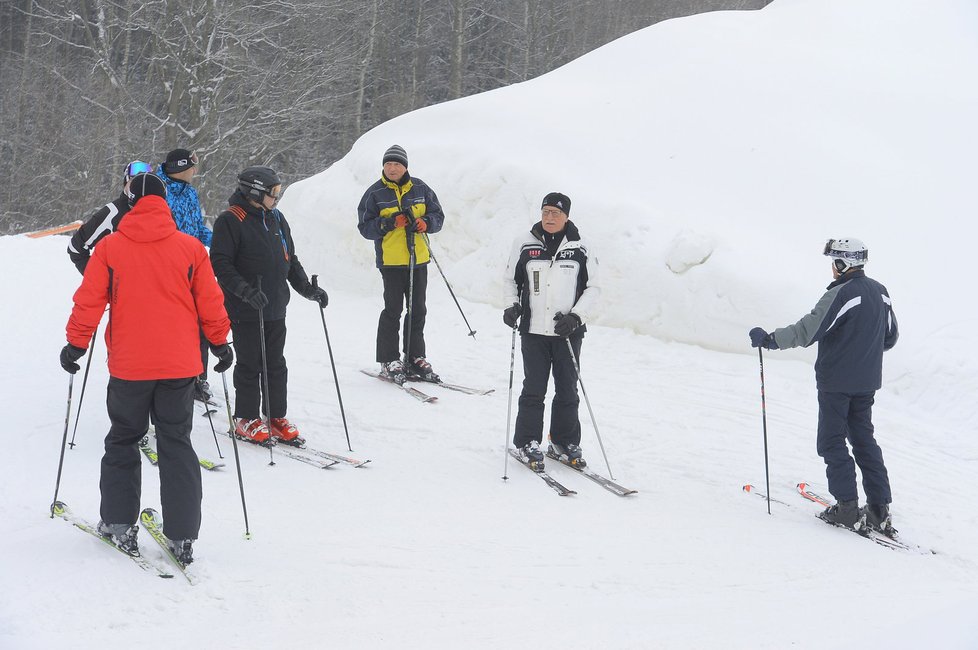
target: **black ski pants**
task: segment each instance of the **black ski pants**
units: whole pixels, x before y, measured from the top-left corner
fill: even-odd
[[[581,427],[578,415],[580,401],[577,390],[577,378],[573,360],[568,349],[567,338],[523,333],[521,338],[524,378],[514,433],[514,444],[518,449],[533,440],[543,443],[544,406],[551,370],[554,378],[555,392],[551,407],[550,435],[552,440],[561,445],[573,444],[580,445]],[[568,337],[579,362],[584,332],[577,332]]]
[[[287,329],[284,319],[264,322],[264,337],[269,386],[267,397],[261,389],[262,376],[261,334],[259,321],[232,321],[233,342],[236,360],[233,373],[235,396],[234,418],[259,419],[263,413],[270,413],[271,418],[284,418],[287,413],[287,392],[288,370],[284,353]]]
[[[202,381],[207,381],[208,371],[209,351],[210,343],[206,337],[202,329],[200,329],[200,349],[203,368],[202,372],[197,378]]]
[[[891,491],[881,449],[874,438],[874,429],[871,419],[875,392],[856,394],[818,391],[819,410],[817,436],[817,451],[825,463],[829,491],[839,501],[856,500],[858,496],[855,465],[859,465],[867,503],[881,505],[891,503]],[[847,439],[851,447],[856,462],[848,452]]]
[[[406,303],[411,300],[410,338],[408,334],[408,319],[405,318],[403,330],[404,353],[413,359],[426,356],[424,332],[426,308],[427,265],[421,265],[414,268],[413,299],[409,280],[411,276],[408,268],[380,268],[384,286],[384,309],[380,314],[377,333],[376,360],[382,364],[399,358],[398,345],[398,333],[402,312]]]
[[[137,442],[146,435],[151,415],[155,426],[159,464],[161,505],[166,535],[171,539],[197,539],[200,527],[202,494],[200,466],[191,442],[194,378],[160,380],[132,381],[110,377],[107,393],[107,408],[111,426],[105,441],[105,451],[101,464],[101,519],[108,524],[136,524],[140,511],[141,483],[141,457]]]

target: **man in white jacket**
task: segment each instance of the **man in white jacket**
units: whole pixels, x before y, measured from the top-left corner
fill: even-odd
[[[571,356],[570,347],[579,363],[586,322],[594,317],[599,295],[597,259],[581,237],[577,228],[569,219],[571,201],[566,195],[553,191],[543,199],[541,220],[525,235],[516,239],[505,271],[504,288],[506,301],[512,305],[504,311],[503,319],[507,326],[520,329],[524,377],[513,441],[522,458],[535,470],[542,472],[544,455],[541,449],[546,393],[552,371],[556,391],[551,406],[550,441],[551,453],[583,468],[585,464],[580,447],[581,429],[578,413],[579,402],[575,361]]]

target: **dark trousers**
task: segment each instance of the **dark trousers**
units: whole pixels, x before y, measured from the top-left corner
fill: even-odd
[[[286,335],[285,319],[264,322],[265,346],[269,388],[267,397],[261,389],[262,375],[261,341],[259,321],[232,321],[233,342],[236,360],[233,373],[233,380],[235,391],[235,401],[234,418],[258,419],[264,413],[269,413],[272,418],[285,417],[287,412],[287,391],[288,371],[284,354]]]
[[[409,354],[412,359],[426,356],[424,333],[426,310],[427,265],[415,267],[412,299],[409,282],[411,274],[407,268],[380,268],[384,286],[384,309],[380,315],[377,334],[376,361],[383,363],[399,359],[398,344],[398,333],[402,311],[408,300],[412,300],[410,325],[410,342],[408,338],[408,319],[405,318],[403,338],[405,355]]]
[[[551,372],[554,378],[555,393],[551,406],[550,436],[553,441],[561,445],[580,444],[581,428],[578,414],[579,402],[576,371],[567,344],[567,338],[522,333],[521,341],[524,375],[523,387],[519,400],[519,408],[515,426],[514,446],[521,447],[533,440],[543,442],[544,404]],[[572,334],[569,339],[579,361],[584,332]]]
[[[871,419],[875,393],[853,394],[818,391],[819,412],[817,438],[817,452],[825,461],[829,492],[839,501],[854,500],[858,498],[855,468],[857,463],[862,474],[867,503],[883,505],[891,502],[890,486],[881,450],[874,437],[874,429]],[[855,460],[850,456],[846,441],[850,442]]]
[[[156,431],[159,463],[161,503],[166,535],[171,539],[197,539],[200,527],[202,494],[200,468],[191,440],[194,378],[163,380],[131,381],[110,377],[107,393],[107,408],[111,426],[105,441],[105,451],[101,464],[101,520],[111,524],[135,524],[140,512],[141,482],[141,458],[137,443],[145,435],[152,415]]]
[[[207,369],[209,357],[208,355],[210,344],[205,335],[202,329],[200,331],[200,349],[203,368],[202,372],[198,378],[202,381],[206,381],[208,373]]]

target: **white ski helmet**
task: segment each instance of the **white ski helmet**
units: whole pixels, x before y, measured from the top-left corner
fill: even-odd
[[[868,260],[868,250],[861,240],[853,238],[845,239],[829,239],[824,246],[823,254],[833,259],[836,270],[841,274],[854,267],[862,267]]]

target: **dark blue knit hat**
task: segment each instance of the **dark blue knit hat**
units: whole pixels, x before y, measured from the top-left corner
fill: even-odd
[[[571,200],[564,194],[557,192],[551,192],[544,197],[541,208],[546,207],[555,207],[559,209],[569,216],[571,205]]]

